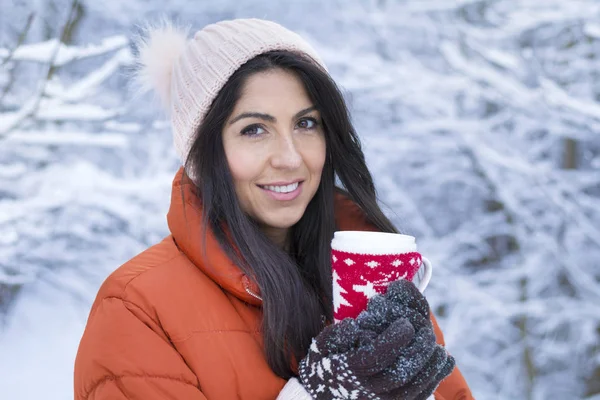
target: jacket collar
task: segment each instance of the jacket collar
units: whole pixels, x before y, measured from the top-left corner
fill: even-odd
[[[173,181],[170,207],[167,218],[169,228],[177,246],[195,266],[208,276],[226,291],[243,301],[256,306],[261,306],[260,291],[256,283],[245,275],[231,260],[222,249],[210,230],[203,233],[201,228],[202,214],[200,201],[195,192],[195,187],[193,183],[183,172],[183,168],[179,169]],[[376,230],[373,226],[368,223],[363,213],[357,205],[340,193],[336,193],[334,202],[337,230]],[[202,244],[203,236],[206,241],[206,254],[202,253]]]

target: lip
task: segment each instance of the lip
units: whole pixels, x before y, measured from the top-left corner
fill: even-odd
[[[279,201],[290,201],[295,199],[301,194],[303,186],[303,181],[294,181],[293,183],[299,182],[298,187],[294,191],[287,193],[280,193],[271,191],[263,187],[259,186],[259,187],[264,193],[268,195],[272,198]],[[279,186],[288,185],[292,183],[284,183],[285,184],[270,184],[273,186]]]

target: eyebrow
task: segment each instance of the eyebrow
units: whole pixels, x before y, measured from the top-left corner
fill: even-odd
[[[270,122],[275,122],[277,121],[275,117],[269,114],[254,112],[247,112],[240,114],[234,118],[229,122],[229,125],[233,124],[238,121],[244,118],[256,118],[264,120]],[[308,113],[317,109],[316,106],[311,106],[296,113],[293,118],[295,119],[300,117]]]

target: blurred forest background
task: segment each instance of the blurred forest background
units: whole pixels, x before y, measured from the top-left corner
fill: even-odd
[[[321,54],[346,94],[385,208],[402,231],[416,236],[421,250],[434,262],[434,276],[426,294],[445,332],[447,344],[479,400],[496,399],[549,400],[600,399],[600,0],[223,0],[217,1],[159,0],[0,0],[0,397],[8,399],[72,399],[72,369],[75,352],[91,303],[102,280],[124,261],[167,235],[166,218],[171,182],[178,165],[167,121],[148,98],[136,97],[129,88],[134,50],[132,40],[146,21],[166,16],[198,29],[218,20],[242,17],[270,18],[305,36]]]

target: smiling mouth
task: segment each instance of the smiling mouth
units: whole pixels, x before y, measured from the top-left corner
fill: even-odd
[[[279,193],[284,193],[282,194],[294,192],[299,186],[302,182],[303,181],[299,181],[288,185],[257,185],[263,189],[268,190],[272,192]]]
[[[286,203],[292,201],[296,199],[301,195],[303,188],[303,181],[299,181],[291,184],[285,185],[258,185],[258,187],[262,189],[263,193],[267,195],[270,199],[278,202],[282,202]]]
[[[272,192],[279,193],[288,193],[292,192],[298,188],[304,181],[298,181],[285,185],[256,185],[262,189],[268,190]]]

